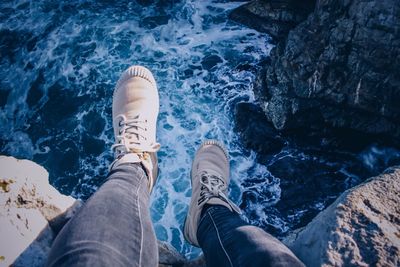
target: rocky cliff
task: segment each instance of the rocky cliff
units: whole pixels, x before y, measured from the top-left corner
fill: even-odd
[[[318,266],[400,266],[400,222],[399,218],[400,212],[400,167],[395,167],[387,170],[382,174],[369,180],[358,186],[343,193],[334,203],[321,213],[297,235],[297,239],[289,245],[294,252],[309,267]]]
[[[231,19],[246,25],[259,31],[268,33],[277,39],[286,38],[289,31],[302,21],[304,21],[314,8],[315,4],[315,0],[295,1],[297,0],[271,0],[267,1],[263,0],[255,0],[257,1],[252,1],[232,11],[229,16]]]
[[[369,1],[359,0],[318,0],[315,9],[306,19],[289,32],[287,38],[278,39],[278,44],[271,53],[270,60],[264,67],[255,86],[255,92],[261,106],[269,119],[278,130],[303,128],[318,129],[329,127],[354,130],[370,134],[396,138],[400,136],[400,80],[400,2],[396,0]],[[258,9],[252,16],[259,19],[262,9]],[[251,10],[242,6],[239,10],[245,9],[249,21]],[[266,3],[281,1],[254,1]],[[272,30],[271,35],[276,35]],[[236,10],[235,14],[241,13]]]

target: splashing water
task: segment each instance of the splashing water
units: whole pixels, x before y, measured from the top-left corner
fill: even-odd
[[[181,230],[191,194],[189,172],[195,151],[203,140],[212,138],[223,141],[229,150],[232,179],[229,196],[245,210],[244,219],[280,235],[311,220],[312,216],[325,207],[343,190],[358,183],[362,180],[349,162],[348,155],[340,160],[327,156],[316,156],[289,145],[261,165],[257,163],[256,154],[243,149],[233,125],[233,110],[237,102],[253,102],[252,84],[258,63],[268,55],[272,47],[268,36],[228,21],[228,11],[242,4],[222,0],[214,1],[209,0],[163,1],[70,1],[63,3],[43,0],[0,2],[0,153],[33,160],[49,170],[51,183],[63,193],[86,200],[104,181],[113,156],[110,150],[113,140],[111,105],[113,89],[122,71],[134,64],[143,65],[151,69],[158,83],[160,98],[160,110],[157,135],[162,147],[159,153],[160,176],[151,198],[151,213],[157,237],[169,242],[183,254],[189,257],[195,257],[201,251],[185,243]],[[385,165],[400,159],[400,153],[396,150],[372,146],[353,158],[371,170],[378,161]],[[308,189],[307,176],[317,178],[329,194],[317,192],[313,199],[297,192]],[[302,169],[302,173],[291,173],[291,168]]]

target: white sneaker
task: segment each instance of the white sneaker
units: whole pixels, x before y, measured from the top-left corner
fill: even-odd
[[[140,66],[130,66],[121,76],[117,84],[113,94],[113,104],[112,109],[115,140],[112,150],[114,150],[115,158],[114,162],[110,165],[110,170],[123,163],[141,163],[146,171],[148,177],[150,192],[152,189],[158,174],[157,157],[156,152],[160,149],[160,144],[156,142],[156,126],[159,109],[159,99],[157,87],[155,80],[151,72],[147,68]]]
[[[214,205],[221,205],[226,207],[231,210],[240,214],[240,209],[225,195],[230,182],[229,173],[229,165],[228,154],[225,148],[220,142],[213,140],[208,140],[203,143],[198,150],[194,159],[191,172],[192,192],[191,202],[184,226],[184,235],[186,240],[193,245],[199,246],[197,238],[197,231],[202,209],[205,204]]]

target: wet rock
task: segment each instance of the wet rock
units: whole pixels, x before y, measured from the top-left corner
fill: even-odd
[[[297,235],[294,241],[288,244],[297,256],[308,266],[400,266],[400,219],[400,211],[399,207],[400,199],[400,167],[394,167],[358,186],[343,193],[334,203],[321,213]]]
[[[300,1],[292,0],[255,0],[257,1],[252,1],[235,9],[229,14],[229,18],[233,20],[262,32],[265,32],[274,37],[281,38],[287,36],[288,32],[298,24],[306,19],[309,14],[314,8],[315,0]]]
[[[167,243],[165,242],[160,241],[158,242],[159,252],[159,263],[166,266],[173,265],[179,265],[181,266],[186,261],[184,257],[177,252],[174,248]]]
[[[255,92],[268,118],[277,129],[316,128],[330,127],[355,130],[366,133],[380,135],[386,138],[396,138],[400,136],[400,77],[398,73],[400,66],[400,6],[396,0],[372,1],[363,1],[359,0],[345,1],[324,0],[318,2],[314,12],[307,19],[290,32],[286,41],[279,43],[271,53],[271,63],[266,65],[255,87]]]
[[[219,63],[221,63],[224,61],[217,55],[207,55],[202,59],[201,64],[204,69],[209,70],[211,69]]]
[[[106,123],[103,117],[99,114],[92,110],[86,114],[82,117],[85,127],[85,129],[88,133],[89,134],[93,136],[100,136],[103,131],[105,127]]]
[[[149,6],[155,2],[154,0],[137,0],[138,3],[143,6]]]
[[[8,90],[0,89],[0,106],[1,108],[5,106],[7,102],[8,96],[10,94],[11,90]]]
[[[3,30],[0,30],[0,45],[2,48],[0,51],[0,62],[3,62],[3,60],[7,60],[12,63],[16,62],[16,57],[18,53],[20,53],[22,45],[26,44],[28,39],[32,38],[33,34],[31,32],[27,31],[21,31],[5,29],[1,29]]]
[[[346,189],[346,175],[339,170],[343,168],[342,164],[335,164],[331,162],[326,162],[321,158],[311,156],[300,159],[287,156],[279,159],[268,167],[271,174],[280,179],[281,196],[279,201],[275,206],[278,211],[287,218],[296,213],[298,217],[292,221],[294,228],[301,227],[305,225],[320,212],[322,208],[327,206],[342,192]]]
[[[146,17],[140,22],[140,26],[143,27],[150,29],[152,29],[162,25],[168,24],[168,22],[171,17],[170,15],[161,15],[159,16],[152,16]]]
[[[240,135],[241,139],[246,148],[252,149],[260,153],[266,153],[270,154],[275,152],[279,152],[283,148],[284,143],[278,131],[274,129],[273,125],[268,121],[265,115],[261,109],[257,106],[253,104],[249,103],[238,103],[235,108],[235,126]]]
[[[159,259],[159,267],[165,267],[169,266],[176,267],[205,267],[205,260],[203,255],[201,255],[195,259],[191,260],[188,260],[181,255],[176,251],[174,247],[167,243],[162,241],[158,241]]]
[[[39,101],[44,97],[44,93],[40,86],[45,83],[45,79],[43,74],[43,70],[40,70],[37,77],[32,83],[30,89],[29,89],[26,102],[31,108],[38,104]]]
[[[202,255],[192,260],[188,260],[181,255],[176,250],[176,249],[169,244],[165,242],[161,241],[158,241],[159,259],[159,267],[165,267],[169,266],[174,267],[205,267],[206,265],[204,256]]]

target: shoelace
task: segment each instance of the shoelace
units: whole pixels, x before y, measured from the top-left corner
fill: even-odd
[[[147,127],[147,120],[142,120],[139,115],[131,119],[127,119],[125,115],[121,114],[122,115],[118,115],[116,119],[119,119],[119,129],[115,144],[111,148],[115,153],[117,157],[123,154],[129,153],[131,152],[135,153],[148,152],[157,152],[160,147],[160,143],[154,143],[150,144],[146,137]]]
[[[225,181],[222,177],[210,174],[206,172],[203,172],[199,174],[201,178],[200,182],[202,186],[201,188],[200,197],[198,201],[198,205],[201,205],[202,203],[206,203],[210,198],[217,197],[223,200],[236,212],[240,214],[241,212],[239,208],[228,198],[224,192],[227,188]]]

